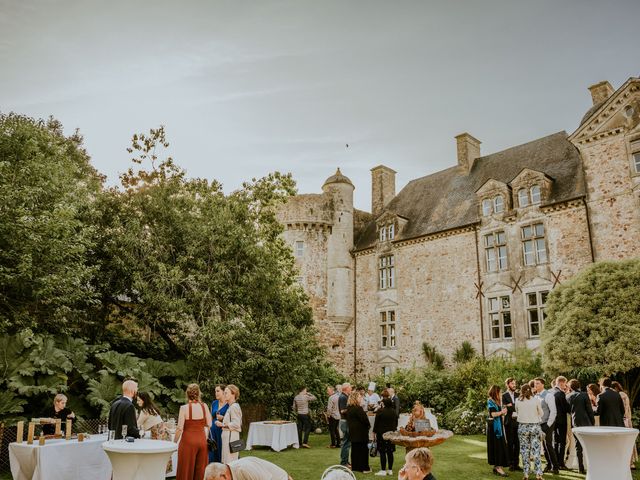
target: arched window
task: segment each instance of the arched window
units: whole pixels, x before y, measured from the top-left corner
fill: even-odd
[[[518,192],[518,202],[520,207],[525,207],[529,205],[529,200],[528,191],[525,189],[520,189]]]
[[[540,186],[536,185],[535,185],[530,188],[531,199],[531,203],[533,204],[537,204],[541,202],[541,191]]]
[[[491,215],[492,211],[492,201],[489,199],[485,199],[482,203],[482,212],[483,216],[486,216]]]
[[[494,198],[493,202],[494,212],[496,213],[500,213],[504,211],[504,204],[503,197],[500,195]]]

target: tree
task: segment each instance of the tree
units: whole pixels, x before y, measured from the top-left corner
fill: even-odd
[[[542,333],[543,359],[545,369],[552,373],[565,373],[579,371],[592,376],[609,375],[619,375],[629,392],[632,404],[640,390],[640,259],[616,262],[600,262],[584,270],[569,281],[552,291],[547,302],[547,316]]]
[[[133,333],[133,325],[148,333],[140,336],[168,346],[162,358],[186,358],[191,360],[193,380],[199,381],[205,391],[221,381],[237,383],[252,401],[266,402],[269,408],[290,402],[278,396],[288,395],[293,383],[329,382],[333,375],[318,344],[307,298],[295,281],[295,263],[290,250],[281,237],[282,228],[275,216],[277,206],[296,190],[291,176],[276,172],[244,184],[240,189],[226,196],[218,182],[189,178],[170,158],[162,159],[162,149],[167,146],[164,128],[133,136],[131,152],[135,166],[121,177],[122,189],[111,189],[102,197],[100,239],[97,251],[100,267],[95,286],[101,294],[103,308],[105,335],[114,324],[121,335],[123,326]],[[130,346],[135,348],[134,333]]]
[[[436,347],[433,346],[426,342],[423,342],[422,346],[423,352],[424,357],[428,364],[432,365],[436,370],[444,370],[444,363],[445,359],[443,355],[437,351]]]
[[[93,224],[94,205],[101,188],[102,178],[89,163],[89,157],[82,146],[82,137],[77,133],[68,137],[64,136],[61,124],[53,119],[45,121],[12,114],[0,114],[0,331],[17,331],[24,328],[32,328],[37,331],[53,331],[72,334],[80,331],[89,318],[86,314],[88,306],[97,299],[90,283],[95,269],[88,261],[95,239],[95,228]]]

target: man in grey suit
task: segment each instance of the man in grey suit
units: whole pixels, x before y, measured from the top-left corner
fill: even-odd
[[[123,439],[122,430],[123,425],[127,426],[126,436],[136,438],[140,438],[140,434],[137,425],[135,407],[133,403],[137,393],[138,384],[133,380],[126,380],[122,385],[122,389],[123,395],[115,400],[111,406],[108,422],[109,430],[115,430],[115,439]]]

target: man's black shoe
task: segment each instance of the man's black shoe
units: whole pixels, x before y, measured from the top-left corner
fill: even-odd
[[[552,472],[552,474],[556,475],[560,475],[558,474],[560,473],[558,469],[553,469]]]

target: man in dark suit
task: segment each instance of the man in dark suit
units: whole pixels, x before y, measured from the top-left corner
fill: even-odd
[[[612,380],[607,377],[600,380],[601,392],[598,397],[597,412],[596,414],[600,416],[600,426],[607,426],[624,427],[624,406],[623,401],[619,393],[612,388]]]
[[[594,426],[595,422],[593,408],[591,402],[587,393],[580,390],[580,384],[578,380],[573,379],[568,382],[570,394],[566,397],[570,408],[572,427]],[[580,473],[584,474],[585,472],[583,457],[583,447],[578,439],[574,434],[574,439],[576,446],[576,454]]]
[[[123,395],[115,400],[112,404],[110,409],[108,422],[109,430],[115,430],[115,439],[123,439],[122,426],[127,425],[127,431],[126,436],[136,438],[140,438],[140,434],[137,427],[135,407],[133,403],[137,393],[138,384],[133,380],[126,380],[122,385],[122,389]]]
[[[388,389],[396,415],[397,416],[399,416],[400,412],[400,401],[398,396],[396,395],[395,390],[393,387],[388,387]]]
[[[510,471],[518,471],[522,470],[519,466],[520,448],[518,434],[518,424],[517,419],[513,417],[515,410],[515,405],[517,397],[516,388],[516,382],[514,378],[508,378],[505,382],[506,389],[502,396],[502,405],[507,408],[507,413],[504,419],[504,425],[508,450],[509,454],[510,466]]]
[[[554,389],[552,390],[556,403],[556,421],[554,427],[553,444],[559,464],[559,469],[566,469],[565,460],[567,429],[567,419],[570,412],[570,407],[566,399],[567,379],[563,376],[558,376],[556,380]]]

